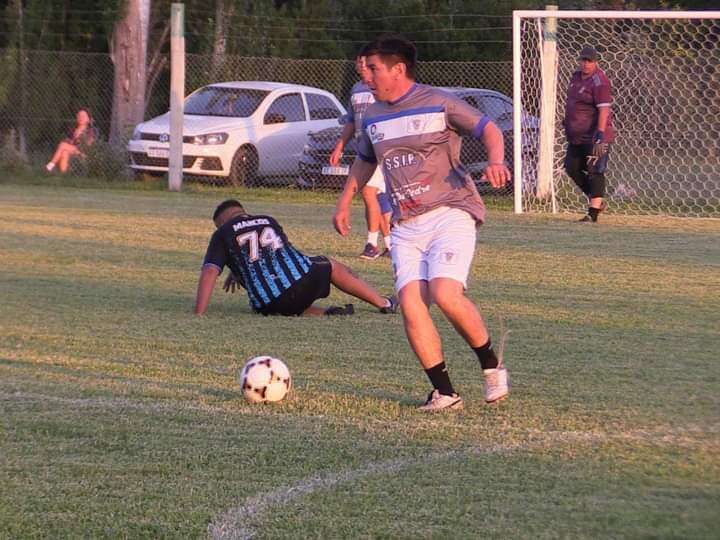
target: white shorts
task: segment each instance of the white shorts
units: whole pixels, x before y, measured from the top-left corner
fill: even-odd
[[[419,280],[428,281],[440,277],[453,279],[461,283],[467,289],[467,279],[474,255],[476,244],[476,222],[468,213],[462,210],[446,207],[440,207],[417,217],[402,221],[395,225],[392,230],[392,256],[396,291],[400,291],[408,283]]]
[[[380,166],[377,166],[373,174],[368,182],[367,182],[366,186],[372,187],[377,189],[379,193],[385,193],[386,189],[385,183],[385,179]]]

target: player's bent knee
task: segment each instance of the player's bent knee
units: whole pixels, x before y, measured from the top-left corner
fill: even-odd
[[[456,306],[464,298],[464,287],[462,283],[453,279],[445,278],[434,279],[430,282],[429,291],[431,300],[442,310],[451,309]]]

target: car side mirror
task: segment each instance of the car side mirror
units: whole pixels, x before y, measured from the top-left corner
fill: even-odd
[[[283,114],[279,113],[267,113],[264,118],[264,124],[277,124],[286,122],[286,118]]]

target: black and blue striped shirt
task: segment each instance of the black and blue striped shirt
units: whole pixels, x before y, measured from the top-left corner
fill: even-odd
[[[204,260],[204,265],[214,265],[221,271],[228,266],[238,281],[247,291],[251,307],[257,312],[271,303],[308,273],[312,264],[310,258],[292,246],[279,223],[272,217],[264,215],[242,215],[234,218],[215,231],[210,241]]]

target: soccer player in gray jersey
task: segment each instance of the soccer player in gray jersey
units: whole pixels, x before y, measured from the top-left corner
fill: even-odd
[[[391,247],[390,228],[390,221],[391,205],[386,191],[384,177],[379,166],[362,190],[362,195],[365,205],[368,234],[366,244],[360,257],[366,259],[376,259],[381,256],[389,256]],[[368,106],[375,101],[374,97],[367,84],[369,74],[364,53],[361,49],[356,58],[356,70],[361,80],[353,86],[344,127],[329,160],[332,166],[339,165],[345,146],[353,137],[356,141],[361,137],[363,119]],[[381,251],[378,246],[378,233],[382,233],[386,249]]]
[[[477,355],[485,378],[485,401],[491,403],[507,397],[509,389],[507,369],[493,350],[488,330],[478,309],[464,294],[476,243],[476,226],[484,221],[485,207],[472,180],[459,160],[462,133],[483,139],[490,159],[484,174],[494,187],[501,187],[509,180],[510,173],[503,161],[504,145],[501,131],[482,113],[454,96],[439,89],[415,82],[416,49],[413,44],[399,37],[385,35],[367,46],[367,63],[371,73],[370,87],[377,101],[367,109],[358,154],[336,208],[333,225],[342,236],[350,231],[350,203],[358,188],[365,184],[377,165],[382,166],[393,208],[392,255],[396,288],[399,294],[407,338],[434,387],[421,409],[429,412],[463,407],[463,401],[452,386],[444,360],[440,336],[430,314],[430,305],[435,303]]]

